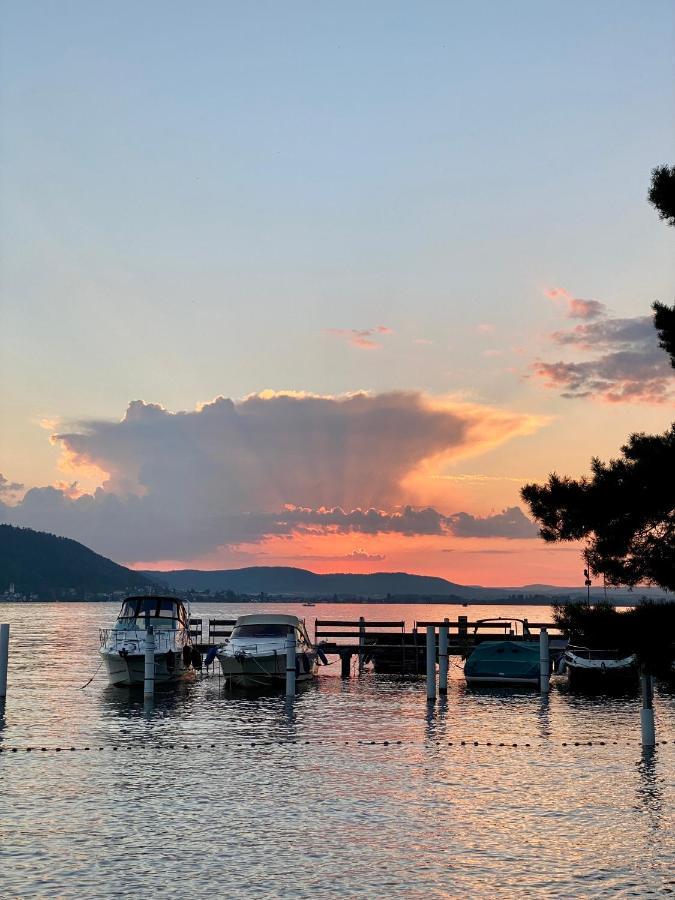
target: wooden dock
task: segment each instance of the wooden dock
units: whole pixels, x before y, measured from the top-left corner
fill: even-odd
[[[439,650],[439,627],[448,627],[448,653],[452,656],[466,657],[476,645],[486,640],[508,640],[539,642],[539,632],[544,629],[551,634],[551,649],[553,653],[563,650],[568,642],[553,622],[530,622],[526,619],[518,620],[510,618],[469,621],[467,616],[459,616],[456,620],[418,621],[408,630],[403,620],[367,621],[362,617],[357,620],[315,620],[314,642],[326,656],[336,655],[340,657],[342,677],[349,677],[352,669],[352,659],[356,657],[360,672],[371,662],[376,672],[409,675],[424,675],[426,668],[427,628],[434,628],[436,655]],[[194,645],[203,654],[213,647],[223,643],[230,637],[236,619],[199,619],[191,618],[190,633]],[[514,622],[520,623],[521,633],[515,634],[512,627]]]
[[[363,617],[355,621],[333,620],[315,620],[315,642],[328,655],[337,654],[341,660],[343,676],[349,677],[352,657],[357,656],[359,671],[372,662],[375,671],[408,675],[423,675],[426,670],[427,628],[433,628],[436,654],[438,659],[439,645],[439,628],[448,627],[448,655],[466,657],[476,645],[486,640],[503,639],[538,642],[540,630],[560,632],[554,623],[530,622],[526,619],[522,620],[522,634],[515,634],[511,627],[514,619],[469,621],[467,616],[460,616],[455,620],[418,620],[409,631],[403,621],[366,621]],[[553,650],[563,649],[567,642],[563,636],[554,636],[551,643]]]

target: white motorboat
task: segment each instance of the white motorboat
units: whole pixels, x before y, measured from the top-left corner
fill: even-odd
[[[152,625],[155,648],[155,683],[171,682],[181,679],[197,661],[198,653],[191,643],[188,614],[182,602],[175,597],[138,596],[125,599],[114,626],[110,629],[100,629],[100,653],[107,668],[109,683],[113,685],[126,686],[143,684],[144,677],[147,628]]]
[[[636,655],[616,650],[602,650],[570,645],[563,654],[561,661],[561,669],[567,673],[570,690],[605,691],[614,690],[637,686],[639,673]]]
[[[307,633],[304,622],[294,615],[278,614],[250,614],[240,616],[236,621],[229,640],[218,650],[217,655],[224,676],[233,684],[240,687],[266,687],[284,684],[286,678],[287,640],[288,634],[294,634],[296,646],[296,682],[309,681],[317,672],[317,649],[312,645]]]

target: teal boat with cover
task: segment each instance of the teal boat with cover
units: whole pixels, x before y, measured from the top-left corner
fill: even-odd
[[[538,685],[540,676],[539,646],[538,642],[502,640],[500,641],[484,641],[475,648],[465,663],[464,672],[468,684],[525,685]]]

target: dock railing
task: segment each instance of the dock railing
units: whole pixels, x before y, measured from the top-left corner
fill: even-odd
[[[236,619],[204,619],[190,618],[190,635],[193,643],[201,650],[224,643],[231,635]],[[207,629],[204,628],[204,622],[207,622]]]
[[[400,653],[402,667],[406,651],[406,641],[405,620],[367,621],[361,616],[358,620],[315,620],[314,643],[323,645],[329,652],[338,653],[341,657],[343,675],[349,671],[351,654],[356,649],[358,661],[358,668],[360,673],[375,652]]]

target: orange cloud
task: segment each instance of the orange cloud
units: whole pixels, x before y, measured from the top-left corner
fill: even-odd
[[[354,533],[384,531],[419,533],[441,532],[453,523],[437,509],[410,507],[416,480],[440,473],[449,462],[478,455],[515,437],[534,433],[547,418],[413,392],[359,393],[334,397],[300,393],[268,391],[237,401],[220,397],[191,411],[173,413],[156,404],[132,401],[122,421],[87,421],[52,438],[62,449],[61,470],[70,477],[55,487],[31,489],[12,511],[13,521],[73,537],[116,559],[195,558],[224,545],[260,544],[272,535],[292,542],[294,532],[325,531]]]
[[[554,301],[560,301],[565,304],[568,317],[587,320],[599,318],[605,315],[607,311],[607,306],[598,300],[576,298],[563,288],[551,288],[544,291],[545,296]]]
[[[333,328],[327,329],[327,333],[334,336],[346,339],[349,344],[360,349],[371,350],[382,348],[382,344],[372,338],[377,335],[393,334],[393,329],[381,325],[368,329],[343,329]]]

